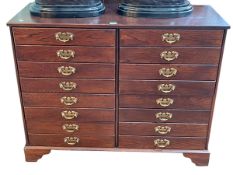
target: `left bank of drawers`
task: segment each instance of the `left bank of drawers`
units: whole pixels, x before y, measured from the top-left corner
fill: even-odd
[[[20,84],[25,115],[29,138],[29,145],[36,146],[67,146],[90,147],[115,147],[115,30],[109,29],[91,29],[57,28],[13,28],[13,30]]]

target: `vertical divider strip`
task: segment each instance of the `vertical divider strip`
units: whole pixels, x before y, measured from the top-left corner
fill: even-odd
[[[117,28],[116,31],[116,35],[115,52],[115,147],[118,147],[119,145],[119,59],[120,55],[119,57],[120,48],[119,37],[120,37],[119,32],[119,28]]]

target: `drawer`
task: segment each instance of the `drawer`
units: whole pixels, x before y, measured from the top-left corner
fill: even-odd
[[[23,93],[22,95],[23,99],[23,103],[25,107],[69,107],[88,108],[115,108],[115,95],[90,95],[66,93]]]
[[[115,48],[113,47],[90,47],[68,46],[32,46],[34,45],[28,46],[18,46],[20,45],[16,46],[16,56],[19,61],[23,61],[48,62],[63,62],[92,63],[114,63],[115,61]]]
[[[31,62],[19,61],[18,64],[19,72],[19,76],[22,77],[43,78],[60,78],[65,77],[70,78],[91,79],[89,78],[99,79],[103,78],[104,79],[114,79],[115,77],[115,65],[113,64],[86,64],[82,63],[78,64],[74,63],[47,63]]]
[[[84,147],[103,148],[113,148],[115,145],[115,137],[113,136],[101,136],[95,137],[94,135],[92,136],[82,136],[74,135],[72,136],[68,134],[64,135],[57,135],[33,134],[29,134],[29,142],[30,146],[46,146],[65,147]]]
[[[120,123],[119,126],[119,134],[122,135],[126,135],[145,136],[167,136],[186,137],[207,137],[207,135],[208,125],[206,124],[170,124],[166,123],[166,124],[145,123],[128,122],[126,123]]]
[[[119,84],[120,88],[120,94],[145,94],[162,95],[167,94],[178,95],[182,94],[183,95],[197,95],[212,96],[214,93],[215,86],[215,82],[213,81],[159,81],[153,80],[149,81],[133,80],[121,80]]]
[[[84,80],[70,79],[66,78],[66,79],[62,78],[58,79],[59,78],[20,78],[22,92],[69,92],[84,93],[88,93],[111,94],[115,93],[115,80],[96,80],[90,79]]]
[[[82,29],[60,28],[13,28],[13,32],[15,44],[18,45],[68,45],[89,46],[114,46],[115,44],[115,30],[113,29]]]
[[[165,79],[178,80],[216,80],[217,76],[217,69],[218,67],[214,65],[190,65],[170,64],[164,65],[160,64],[156,65],[148,64],[139,64],[141,65],[133,64],[121,64],[120,67],[120,79],[139,80],[147,80],[162,79],[167,80]]]
[[[55,121],[51,123],[52,122],[46,121],[48,122],[43,121],[43,122],[35,120],[27,120],[27,130],[29,134],[77,134],[80,136],[114,136],[115,134],[115,128],[114,123],[103,124],[101,123],[87,123],[69,122]]]
[[[203,110],[207,110],[211,109],[212,99],[212,97],[198,96],[164,96],[144,95],[120,95],[119,102],[119,106],[122,108],[156,108],[163,109],[161,108],[176,109],[188,109]]]
[[[139,149],[170,149],[189,150],[202,150],[206,149],[206,138],[202,138],[194,137],[195,138],[189,137],[163,137],[143,136],[120,136],[119,139],[119,146],[120,148]]]
[[[114,122],[115,120],[115,110],[113,109],[95,109],[89,108],[91,109],[85,108],[48,108],[24,107],[24,110],[26,121],[32,121],[49,122],[51,123],[63,121],[64,122],[68,121],[71,122]]]
[[[219,47],[182,47],[184,48],[178,47],[121,47],[120,50],[120,62],[123,63],[170,63],[191,64],[218,64],[220,58],[221,48]]]
[[[120,108],[119,113],[119,118],[120,122],[155,122],[159,123],[163,122],[170,123],[195,123],[208,124],[211,115],[211,111],[206,110],[200,111],[202,110],[182,110],[172,109],[168,110],[162,109],[132,109],[128,108],[126,109]]]
[[[222,30],[169,30],[165,30],[145,29],[124,29],[120,30],[120,45],[123,46],[187,46],[192,47],[197,46],[213,46],[220,47],[222,43],[223,35],[224,31]]]

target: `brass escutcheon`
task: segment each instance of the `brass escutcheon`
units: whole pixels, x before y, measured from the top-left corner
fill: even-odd
[[[167,133],[171,132],[171,127],[167,126],[158,126],[154,128],[155,132],[156,132],[162,135],[169,134]]]
[[[155,114],[156,118],[163,122],[167,121],[173,117],[173,114],[168,112],[160,112]]]
[[[78,117],[79,113],[75,111],[63,111],[62,110],[61,115],[64,119],[71,120]]]
[[[75,124],[64,124],[62,127],[63,130],[67,132],[72,133],[76,131],[78,131],[79,127],[79,125]]]
[[[55,34],[56,41],[57,40],[61,42],[64,42],[65,43],[70,41],[74,39],[74,34],[70,32],[59,32]]]
[[[175,90],[176,86],[173,84],[159,84],[158,86],[158,90],[164,93],[169,93]]]
[[[163,59],[167,61],[172,61],[178,58],[179,54],[178,52],[174,51],[164,51],[160,54],[161,58],[162,59]]]
[[[76,68],[75,68],[71,66],[59,66],[61,67],[57,67],[59,68],[57,69],[59,73],[65,76],[69,76],[75,73],[76,72]]]
[[[170,98],[158,98],[156,101],[157,104],[163,107],[167,107],[173,104],[174,102],[174,100]]]
[[[74,58],[75,56],[75,51],[71,50],[58,50],[56,53],[58,57],[62,59],[67,60],[71,58]]]
[[[161,148],[165,148],[170,145],[170,141],[166,139],[157,139],[155,140],[154,141],[154,145],[157,147]]]
[[[67,144],[72,146],[78,143],[79,143],[80,139],[77,137],[65,137],[64,139],[64,143],[68,143]]]
[[[70,106],[78,102],[78,99],[75,97],[62,97],[60,100],[62,104],[64,104],[68,106]]]
[[[59,82],[59,87],[65,91],[72,91],[70,90],[76,89],[77,85],[76,83],[72,82],[61,82],[60,84]]]
[[[159,74],[167,78],[174,76],[177,74],[177,69],[173,68],[162,68],[159,70]]]
[[[173,44],[179,41],[181,37],[180,34],[176,33],[166,33],[162,35],[162,41],[163,41],[169,44]]]

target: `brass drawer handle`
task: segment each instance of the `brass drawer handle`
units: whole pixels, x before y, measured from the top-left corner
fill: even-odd
[[[164,93],[169,93],[175,90],[176,86],[173,84],[159,84],[158,86],[158,90]]]
[[[162,68],[159,70],[159,74],[167,78],[175,76],[177,73],[177,69],[173,68]]]
[[[161,106],[163,107],[167,107],[173,104],[174,102],[174,100],[170,98],[160,98],[156,100],[156,103]]]
[[[64,42],[65,43],[70,41],[74,39],[74,34],[69,32],[59,32],[55,34],[56,41],[57,40],[61,42]]]
[[[171,132],[171,127],[165,126],[158,126],[154,128],[155,132],[156,132],[162,135],[169,134],[167,133]]]
[[[65,137],[64,139],[64,143],[67,143],[68,145],[72,145],[71,146],[76,144],[79,143],[80,139],[77,137]]]
[[[76,89],[77,85],[76,83],[72,82],[61,82],[60,84],[59,82],[59,87],[65,91],[72,91],[70,90]]]
[[[71,50],[59,50],[56,52],[58,57],[62,59],[67,60],[71,58],[74,58],[75,56],[75,51]]]
[[[62,127],[63,130],[67,132],[72,133],[76,131],[78,131],[79,127],[79,125],[75,124],[64,124]]]
[[[160,54],[161,58],[162,59],[163,59],[167,61],[172,61],[178,58],[179,54],[178,52],[174,51],[164,51]]]
[[[76,68],[69,66],[59,66],[61,67],[57,67],[59,68],[57,69],[59,73],[65,76],[69,76],[75,73],[76,72]]]
[[[173,114],[168,112],[160,112],[155,114],[156,118],[163,122],[167,121],[173,117]]]
[[[68,106],[70,106],[78,102],[78,99],[75,97],[62,97],[60,100],[62,104],[64,104]]]
[[[162,41],[167,42],[165,43],[171,44],[175,43],[179,41],[181,37],[180,34],[176,33],[166,33],[162,35]]]
[[[62,111],[61,114],[62,117],[67,120],[71,120],[78,117],[79,113],[75,111]]]
[[[157,147],[161,148],[165,148],[170,145],[170,141],[166,139],[157,139],[155,140],[154,141],[154,145]]]

